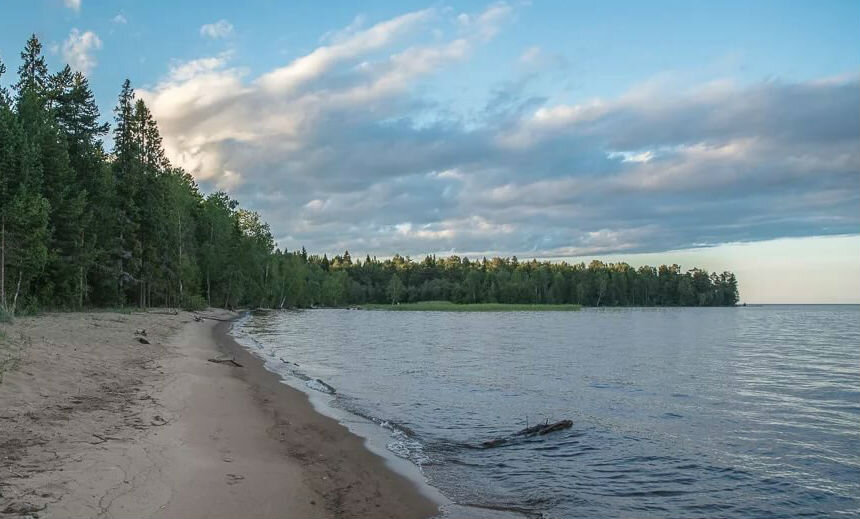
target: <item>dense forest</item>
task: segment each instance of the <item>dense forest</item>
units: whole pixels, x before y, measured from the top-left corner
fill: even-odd
[[[737,281],[732,273],[712,274],[695,268],[683,274],[677,265],[635,269],[624,263],[569,264],[497,258],[474,261],[456,256],[440,259],[430,256],[418,262],[399,256],[381,261],[371,257],[354,262],[348,253],[330,258],[277,249],[269,228],[257,213],[243,209],[223,191],[203,195],[192,177],[167,161],[156,122],[144,102],[137,98],[128,80],[122,86],[114,112],[113,129],[103,123],[86,76],[67,67],[50,75],[38,39],[33,35],[22,52],[17,80],[10,89],[0,88],[0,313],[8,315],[44,308],[59,309],[128,306],[300,307],[443,300],[458,302],[545,303],[575,303],[592,306],[639,305],[734,305],[738,300]],[[113,151],[105,151],[102,139],[112,131]],[[7,69],[0,61],[0,82]]]

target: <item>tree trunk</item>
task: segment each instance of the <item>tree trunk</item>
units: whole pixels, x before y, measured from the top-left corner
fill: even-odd
[[[140,284],[139,304],[142,309],[146,307],[146,283],[145,279],[141,279]]]
[[[225,300],[224,308],[229,308],[229,302],[232,289],[232,273],[228,281],[228,289],[227,294]]]
[[[211,306],[211,292],[210,275],[211,265],[212,259],[210,254],[207,263],[207,303],[210,308]],[[213,247],[214,237],[214,225],[210,220],[210,253]]]
[[[22,279],[22,273],[19,269],[19,275],[16,290],[13,300],[10,314],[14,315],[16,310],[18,295],[19,297],[21,283]]]
[[[181,210],[178,217],[179,231],[179,237],[178,252],[179,260],[177,269],[178,279],[179,296],[180,306],[183,298],[182,270],[182,225]]]
[[[5,225],[6,217],[4,213],[0,219],[0,309],[6,310],[5,274]]]
[[[79,308],[83,308],[84,292],[84,269],[82,263],[79,267]],[[84,246],[85,236],[84,231],[81,231],[80,238],[79,246],[82,250]]]

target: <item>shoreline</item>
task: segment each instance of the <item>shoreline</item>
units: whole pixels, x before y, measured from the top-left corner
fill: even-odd
[[[244,324],[245,319],[253,318],[255,311],[235,318],[231,323],[219,323],[219,332],[226,336],[226,346],[225,353],[232,355],[238,352],[243,356],[241,362],[247,361],[257,363],[265,373],[274,378],[280,385],[303,395],[315,412],[332,420],[344,427],[352,434],[363,439],[365,448],[384,460],[388,469],[407,479],[417,486],[420,492],[433,501],[440,508],[437,517],[456,517],[466,519],[489,519],[493,518],[522,519],[533,516],[518,508],[478,503],[459,504],[451,500],[429,482],[423,472],[415,463],[392,452],[387,446],[391,438],[388,430],[372,419],[364,415],[358,414],[334,405],[335,395],[310,388],[303,379],[287,376],[266,367],[266,358],[260,354],[258,349],[236,337],[233,332],[236,325]],[[276,312],[276,310],[264,309],[261,312]],[[249,335],[250,342],[257,342]]]
[[[191,313],[164,314],[139,312],[128,314],[88,312],[23,318],[1,326],[5,343],[21,343],[18,365],[2,374],[0,399],[0,513],[13,516],[212,517],[402,517],[421,519],[439,515],[439,504],[424,494],[416,483],[391,469],[384,458],[366,449],[365,440],[334,419],[316,412],[306,394],[285,384],[228,334],[231,322],[206,320],[196,323]],[[241,367],[207,361],[224,353],[234,357]],[[210,310],[206,313],[219,319],[234,319],[235,313]],[[148,345],[139,343],[134,331],[145,327]]]
[[[434,517],[440,513],[439,507],[444,504],[443,497],[423,480],[419,481],[395,467],[390,466],[391,458],[374,451],[364,437],[352,431],[335,417],[323,413],[315,407],[309,394],[289,385],[276,373],[266,369],[264,360],[238,342],[230,332],[238,317],[228,322],[219,322],[214,326],[213,335],[220,351],[237,360],[244,368],[233,372],[235,376],[254,386],[256,399],[283,425],[283,417],[291,417],[289,428],[318,427],[328,435],[333,448],[338,450],[339,458],[326,457],[321,460],[316,460],[306,467],[310,473],[311,481],[333,481],[322,486],[324,492],[335,493],[333,499],[337,504],[359,498],[365,488],[369,486],[381,489],[383,485],[392,493],[395,503],[388,504],[400,508],[394,513],[386,512],[392,509],[374,504],[372,508],[361,505],[357,508],[368,511],[370,517]],[[349,512],[345,514],[335,513],[347,517],[366,516]],[[306,445],[293,445],[291,449],[309,449]],[[349,466],[361,468],[354,472],[347,470]]]

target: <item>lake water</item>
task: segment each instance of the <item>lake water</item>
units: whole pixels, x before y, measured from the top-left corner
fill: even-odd
[[[578,312],[455,313],[324,310],[268,313],[249,317],[235,331],[239,339],[266,359],[269,368],[309,391],[326,389],[308,378],[319,379],[337,389],[330,405],[368,418],[385,427],[388,449],[418,465],[428,481],[455,502],[549,517],[860,517],[860,306],[763,306],[738,308],[588,309]],[[484,441],[508,435],[537,422],[572,419],[573,428],[487,450],[479,447]]]

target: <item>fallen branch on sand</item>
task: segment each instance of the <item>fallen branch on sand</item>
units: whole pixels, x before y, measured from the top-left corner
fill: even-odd
[[[30,516],[35,517],[40,512],[44,510],[48,506],[46,504],[39,506],[29,503],[9,503],[0,513],[14,515],[23,517],[26,516]]]
[[[194,316],[194,320],[198,322],[206,319],[224,322],[230,322],[234,319],[225,319],[211,316],[195,314]]]
[[[121,438],[109,436],[105,436],[98,434],[92,433],[94,434],[91,435],[101,441],[95,442],[89,442],[92,444],[98,444],[103,443],[109,440],[115,440],[119,441],[122,440]]]
[[[243,367],[243,365],[238,362],[233,358],[211,358],[207,360],[210,362],[222,364],[231,364],[236,367]]]
[[[484,448],[488,448],[497,447],[508,443],[515,438],[526,438],[545,435],[549,433],[566,429],[572,427],[573,422],[570,420],[562,420],[551,424],[547,420],[545,423],[536,425],[531,427],[527,427],[515,433],[509,438],[498,438],[484,442],[480,445]]]

